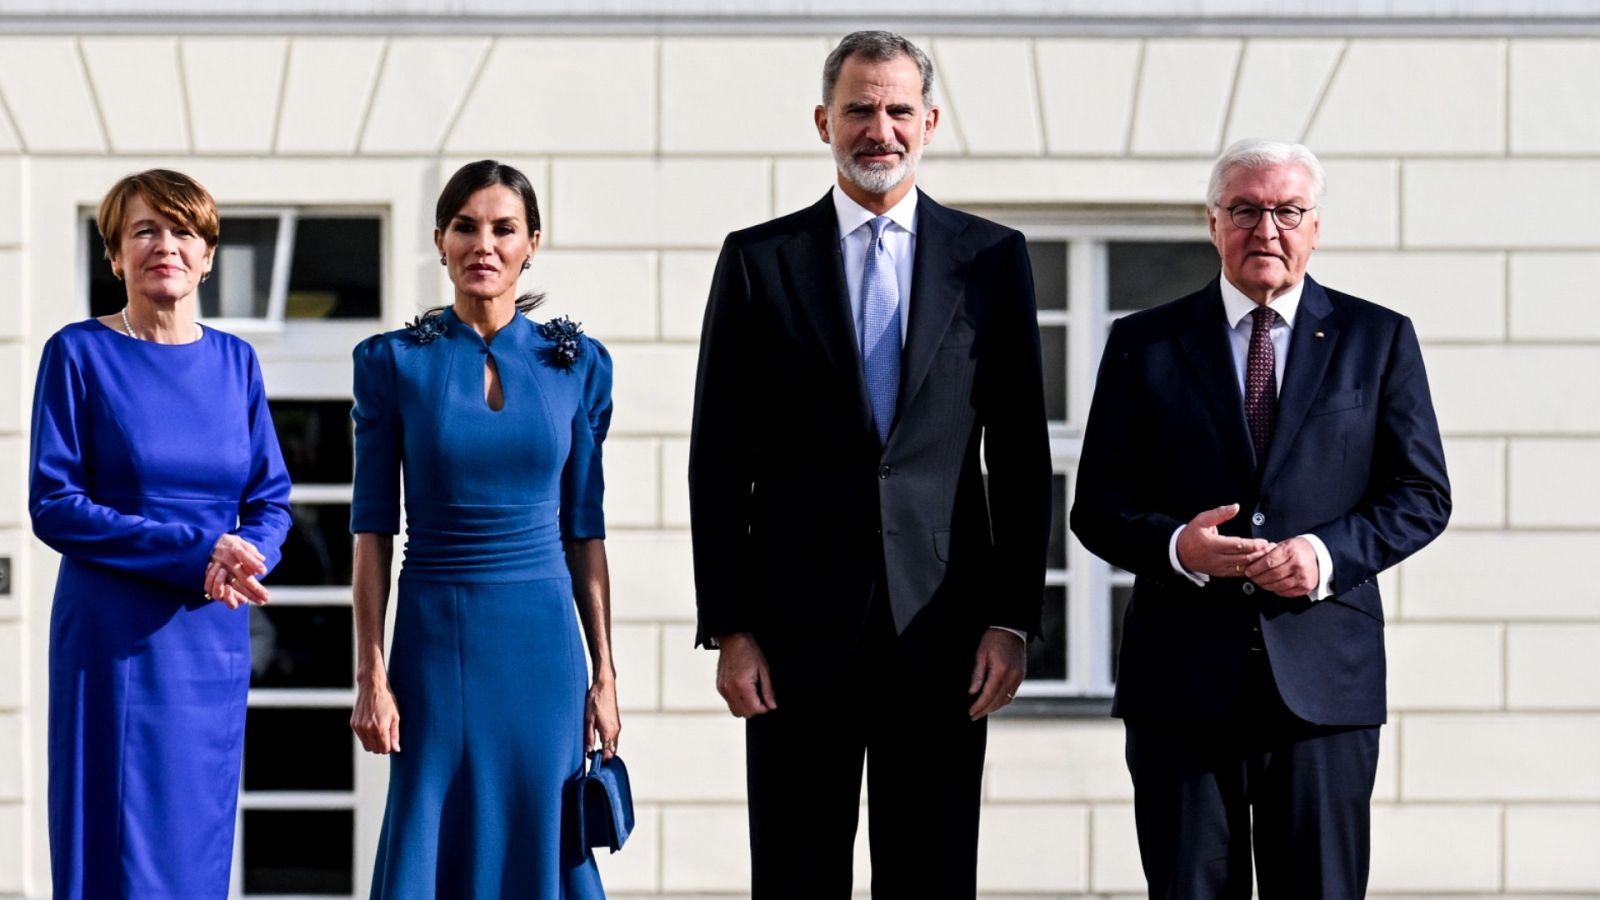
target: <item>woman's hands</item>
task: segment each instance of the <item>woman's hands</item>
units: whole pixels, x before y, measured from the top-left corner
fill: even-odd
[[[586,700],[584,730],[586,745],[591,750],[597,746],[602,750],[605,759],[610,760],[615,754],[621,728],[614,673],[596,678],[589,689]]]
[[[247,603],[262,605],[270,601],[270,592],[257,581],[257,576],[266,574],[265,558],[255,546],[234,534],[223,534],[215,544],[205,574],[204,583],[206,596],[234,609]]]
[[[359,675],[355,704],[351,719],[351,726],[366,751],[383,754],[400,752],[400,717],[395,699],[384,672]]]

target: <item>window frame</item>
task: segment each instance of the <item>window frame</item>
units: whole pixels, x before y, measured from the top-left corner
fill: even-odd
[[[278,227],[274,248],[266,315],[259,317],[220,316],[206,317],[197,302],[196,320],[204,325],[248,338],[260,335],[281,335],[288,330],[312,324],[348,324],[381,322],[386,308],[388,269],[390,208],[366,204],[255,204],[251,205],[218,205],[219,219],[225,224],[230,219],[277,219]],[[291,319],[286,316],[290,277],[293,268],[295,239],[301,220],[369,218],[377,222],[379,233],[378,275],[380,288],[379,310],[377,316],[345,319]],[[78,242],[78,270],[86,274],[98,261],[90,258],[90,241],[81,238]],[[83,205],[79,210],[80,227],[95,227],[98,210]],[[79,284],[79,300],[83,309],[90,309],[90,279],[86,277]]]
[[[290,272],[293,264],[293,251],[296,228],[301,212],[298,207],[247,206],[243,207],[219,207],[219,217],[224,223],[229,219],[277,219],[278,227],[273,256],[273,268],[269,283],[266,315],[259,317],[222,316],[211,318],[205,317],[197,301],[196,319],[221,330],[243,334],[281,331],[283,327]]]

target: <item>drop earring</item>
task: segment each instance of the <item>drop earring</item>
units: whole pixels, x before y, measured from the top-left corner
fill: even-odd
[[[439,261],[442,266],[447,265],[447,260],[445,255],[441,254]]]
[[[526,271],[531,268],[531,258],[529,259],[525,259],[521,267],[522,271]]]

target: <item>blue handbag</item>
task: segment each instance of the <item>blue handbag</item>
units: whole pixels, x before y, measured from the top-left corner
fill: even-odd
[[[587,771],[578,779],[578,825],[584,848],[608,847],[613,853],[620,849],[633,829],[635,820],[629,777],[625,766],[619,756],[613,755],[610,760],[604,760],[602,751],[596,750],[590,758]]]

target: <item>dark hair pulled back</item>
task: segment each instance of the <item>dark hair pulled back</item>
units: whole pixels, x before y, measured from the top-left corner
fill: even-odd
[[[513,166],[489,159],[466,164],[456,171],[441,191],[436,204],[435,225],[441,231],[446,231],[454,218],[475,192],[500,185],[510,189],[522,199],[530,234],[542,230],[537,198],[533,186],[525,174]],[[518,296],[516,306],[519,313],[528,313],[540,305],[545,298],[544,293],[529,293]]]

